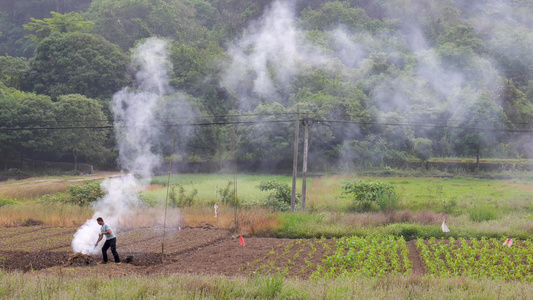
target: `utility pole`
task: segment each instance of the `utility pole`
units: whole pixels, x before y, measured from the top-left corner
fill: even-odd
[[[295,211],[296,189],[297,170],[298,162],[298,156],[299,134],[299,124],[300,120],[299,105],[297,107],[297,114],[295,128],[294,150],[293,159],[293,170],[292,185],[291,206],[291,212]]]
[[[307,170],[308,148],[309,126],[310,120],[308,116],[308,113],[306,113],[306,117],[304,119],[304,124],[305,128],[304,133],[304,144],[303,163],[303,167],[302,171],[303,175],[302,184],[302,211],[305,211],[306,199],[306,192]]]

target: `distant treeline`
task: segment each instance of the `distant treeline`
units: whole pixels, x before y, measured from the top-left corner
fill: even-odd
[[[43,0],[28,1],[0,0],[0,83],[0,157],[11,160],[38,159],[90,163],[99,168],[114,168],[117,156],[112,105],[113,94],[127,86],[136,89],[135,75],[138,68],[130,63],[134,47],[152,36],[168,41],[168,91],[157,110],[164,113],[163,127],[153,125],[161,140],[154,142],[153,151],[164,157],[175,156],[187,161],[221,161],[235,157],[245,161],[292,161],[296,111],[300,111],[300,151],[303,147],[304,125],[309,125],[310,164],[331,161],[363,167],[400,166],[417,158],[422,164],[433,157],[531,158],[533,151],[532,125],[533,115],[533,1],[394,0],[378,1],[351,1],[137,0]],[[191,108],[189,120],[177,116],[182,103]]]

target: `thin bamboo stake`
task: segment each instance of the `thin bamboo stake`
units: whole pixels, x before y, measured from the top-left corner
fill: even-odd
[[[171,169],[173,153],[174,141],[175,135],[172,140],[171,151],[170,155],[169,166],[167,182],[167,190],[165,202],[164,219],[163,233],[162,240],[162,254],[161,252],[162,261],[163,263],[164,255],[164,245],[165,239],[166,227],[167,211],[169,194],[170,182]]]

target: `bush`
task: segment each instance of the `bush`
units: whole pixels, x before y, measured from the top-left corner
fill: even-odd
[[[18,203],[16,200],[10,197],[4,196],[0,196],[0,207],[8,205],[14,205]]]
[[[366,182],[358,180],[359,181],[350,182],[343,185],[342,190],[343,190],[342,195],[347,195],[352,197],[352,203],[349,208],[351,210],[363,212],[378,210],[386,211],[395,209],[397,207],[399,200],[398,196],[391,185],[379,182]]]
[[[292,188],[287,185],[275,180],[269,181],[261,181],[258,187],[261,191],[272,191],[267,197],[265,202],[263,203],[263,207],[268,208],[279,211],[288,211],[291,207]],[[296,196],[296,201],[299,202],[300,196],[298,193]]]
[[[99,181],[92,181],[90,182],[86,182],[81,185],[72,185],[68,186],[68,192],[67,190],[68,197],[66,200],[71,203],[80,206],[80,207],[89,205],[91,203],[101,198],[105,195],[104,191],[101,189]]]
[[[171,202],[171,206],[176,207],[191,206],[195,202],[198,191],[195,187],[193,189],[190,194],[186,194],[184,186],[182,184],[178,184],[176,185],[172,185],[170,188],[170,195],[169,195]]]
[[[231,186],[232,187],[234,183],[230,180],[227,184],[225,188],[221,188],[217,190],[221,198],[222,203],[224,204],[228,204],[235,207],[238,202],[238,200],[236,204],[235,197],[235,191],[234,187],[232,190]]]

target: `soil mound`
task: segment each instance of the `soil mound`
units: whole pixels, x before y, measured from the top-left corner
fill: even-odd
[[[74,253],[74,254],[70,256],[65,266],[76,266],[80,267],[89,266],[93,266],[97,264],[91,256],[80,253]]]
[[[44,224],[44,222],[43,221],[30,218],[26,220],[20,225],[23,226],[39,226]]]

